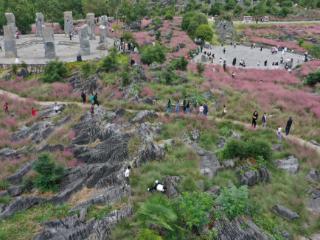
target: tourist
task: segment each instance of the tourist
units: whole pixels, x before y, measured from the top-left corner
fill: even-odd
[[[186,113],[186,107],[187,103],[185,98],[183,101],[183,112]]]
[[[77,62],[82,62],[82,57],[80,53],[77,55],[76,61],[77,59]]]
[[[72,41],[73,35],[72,31],[70,31],[69,36],[70,41]]]
[[[154,186],[150,188],[148,188],[149,193],[150,192],[154,192],[156,191],[164,193],[166,191],[166,187],[161,183],[157,180],[156,179]]]
[[[124,176],[127,184],[129,184],[129,180],[131,168],[131,166],[127,166],[126,170],[125,168]]]
[[[188,100],[186,107],[186,112],[189,113],[191,112],[190,106],[190,102]]]
[[[263,47],[261,45],[260,50],[261,51],[263,51]]]
[[[308,52],[305,52],[304,55],[304,62],[308,62]]]
[[[267,67],[267,60],[264,61],[264,66]]]
[[[167,113],[171,113],[172,104],[171,103],[171,99],[169,99],[167,105],[166,113],[167,111]]]
[[[221,115],[225,116],[227,113],[227,109],[225,104],[223,107],[223,114]]]
[[[226,60],[224,60],[223,63],[223,70],[226,71],[227,69],[226,64]]]
[[[234,43],[233,47],[234,45],[234,49],[235,47],[236,49],[237,43]]]
[[[208,114],[208,106],[209,105],[205,104],[204,104],[203,108],[204,106],[203,113],[206,117]]]
[[[37,115],[37,110],[33,107],[32,106],[31,113],[33,117],[36,117]]]
[[[84,91],[82,91],[81,96],[83,105],[84,104],[86,103],[86,95]]]
[[[255,110],[252,116],[252,127],[256,128],[258,117],[258,112],[256,111]]]
[[[290,132],[290,131],[293,121],[292,117],[289,117],[288,121],[287,122],[285,130],[286,134],[286,136],[288,136]]]
[[[267,124],[267,115],[265,112],[262,117],[262,126],[265,128]]]
[[[100,106],[99,105],[99,104],[97,92],[96,92],[93,98],[94,105]]]
[[[282,129],[280,126],[277,130],[277,136],[279,141],[281,142],[282,140]]]
[[[93,117],[94,113],[94,104],[91,104],[90,111],[90,112]]]
[[[53,108],[54,112],[57,113],[59,112],[60,108],[56,102],[55,101]]]
[[[219,61],[219,63],[222,64],[223,62],[223,60],[220,56]]]
[[[234,59],[233,57],[232,65],[235,66],[236,64],[236,59],[237,61],[236,56]]]
[[[223,48],[223,54],[227,53],[226,52],[226,48]]]
[[[8,114],[9,112],[9,106],[8,102],[5,102],[3,106],[4,112]]]
[[[258,61],[257,64],[258,67],[260,67],[260,61]]]
[[[179,101],[178,99],[176,103],[175,110],[176,114],[178,114],[180,112],[180,108]]]
[[[232,75],[231,75],[234,80],[236,75],[235,72],[232,72]]]
[[[202,104],[200,104],[199,109],[199,115],[203,115],[204,111],[204,108]]]
[[[251,49],[253,49],[253,42],[251,45]]]
[[[282,56],[280,59],[280,64],[283,64],[284,62],[284,60]]]

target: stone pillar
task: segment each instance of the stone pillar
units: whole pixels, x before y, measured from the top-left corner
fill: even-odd
[[[11,28],[14,34],[16,33],[17,29],[16,24],[15,17],[13,13],[5,13],[6,21],[7,19],[7,24],[8,26],[12,26],[12,28]]]
[[[107,27],[108,21],[108,17],[105,15],[104,15],[100,17],[100,23],[99,21],[100,25],[106,26],[104,27]]]
[[[51,59],[56,57],[55,49],[54,34],[53,28],[49,27],[44,27],[43,30],[43,37],[45,52],[45,58]]]
[[[86,22],[88,26],[88,32],[90,39],[91,40],[95,40],[95,30],[96,26],[95,21],[95,14],[93,13],[87,13],[86,20]]]
[[[44,15],[41,13],[36,13],[36,24],[35,22],[36,28],[36,37],[43,37],[43,27],[45,22],[44,21]]]
[[[80,53],[82,56],[89,55],[90,55],[90,48],[89,35],[88,33],[89,29],[88,25],[84,24],[86,25],[81,26],[81,27],[79,31],[80,47]]]
[[[5,25],[4,27],[3,25],[4,35],[4,43],[5,57],[8,58],[17,58],[16,37],[15,39],[15,27],[12,25]]]
[[[107,27],[102,25],[100,25],[99,28],[99,32],[100,38],[99,45],[97,49],[102,50],[107,50]]]
[[[69,35],[73,30],[73,22],[72,11],[68,11],[64,12],[64,30],[65,34]]]

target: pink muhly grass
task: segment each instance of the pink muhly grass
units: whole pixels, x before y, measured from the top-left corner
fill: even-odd
[[[145,86],[140,93],[141,96],[144,97],[153,97],[155,95],[153,91],[150,87],[146,86]]]

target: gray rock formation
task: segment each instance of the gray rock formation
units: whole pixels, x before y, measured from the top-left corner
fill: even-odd
[[[130,121],[133,123],[141,123],[148,120],[148,119],[152,118],[157,117],[157,115],[154,111],[144,110],[139,112],[138,112],[135,117]]]
[[[17,51],[15,35],[15,27],[12,25],[5,25],[4,27],[3,25],[4,35],[4,43],[5,57],[8,58],[15,58],[19,55],[17,55]]]
[[[112,227],[124,218],[129,217],[132,213],[132,206],[127,206],[119,210],[115,210],[100,220],[95,220],[93,219],[86,222],[82,221],[79,216],[73,216],[60,220],[48,222],[44,223],[44,230],[40,234],[35,237],[35,240],[56,240],[60,239],[77,240],[102,240],[109,239]]]
[[[289,156],[289,157],[284,159],[276,160],[276,164],[277,168],[281,169],[289,173],[294,174],[298,172],[299,168],[299,163],[298,159],[293,156]]]
[[[21,185],[19,186],[13,186],[9,187],[7,191],[8,193],[11,197],[15,197],[21,195],[23,192],[23,186]]]
[[[221,42],[227,44],[233,42],[236,37],[236,32],[232,21],[223,20],[221,19],[217,19],[215,23],[216,25],[216,31],[218,34]]]
[[[32,207],[33,206],[41,203],[46,201],[46,199],[38,197],[19,197],[15,199],[15,200],[5,207],[4,206],[4,210],[0,213],[0,219],[3,219],[11,216],[19,211],[25,210]]]
[[[79,29],[80,46],[80,54],[83,56],[90,55],[90,48],[89,33],[89,29],[88,25],[84,24],[86,25],[81,26],[80,31]]]
[[[244,167],[239,170],[238,171],[238,175],[240,184],[242,185],[253,186],[259,183],[266,182],[264,183],[269,182],[270,178],[270,174],[267,168],[263,167],[257,169],[253,169]]]
[[[320,214],[320,189],[312,189],[310,193],[310,197],[309,201],[307,205],[307,209],[314,214]]]
[[[44,15],[41,13],[36,13],[35,26],[36,24],[36,37],[43,37],[43,28],[45,23],[44,20]]]
[[[64,30],[65,34],[69,35],[69,34],[73,32],[73,18],[72,13],[71,11],[68,11],[64,12]]]
[[[178,185],[180,181],[180,177],[176,176],[167,176],[164,180],[163,182],[165,187],[167,188],[166,193],[166,195],[170,198],[174,198],[180,195],[179,191],[178,190]]]
[[[306,177],[307,180],[311,182],[316,182],[314,183],[320,182],[320,171],[319,171],[316,169],[311,169]]]
[[[54,32],[52,28],[46,26],[40,29],[42,29],[41,35],[42,33],[44,45],[45,51],[45,58],[52,59],[56,57],[55,47],[54,36]]]
[[[218,233],[217,239],[220,240],[271,240],[272,238],[267,235],[257,226],[250,220],[242,219],[243,218],[239,218],[232,221],[230,221],[226,219],[217,221],[215,224],[215,229],[217,229]]]
[[[101,50],[107,50],[108,46],[107,45],[107,32],[108,30],[106,26],[102,25],[100,25],[99,28],[100,39],[98,49]]]
[[[274,210],[272,211],[281,217],[290,221],[294,220],[300,217],[299,216],[299,215],[291,210],[281,205],[277,204],[278,205],[273,206],[272,210]]]
[[[86,23],[88,26],[88,30],[89,38],[90,40],[94,40],[96,39],[95,34],[95,30],[96,26],[95,21],[95,14],[93,13],[87,13],[86,18]]]
[[[14,174],[8,177],[7,178],[6,180],[12,184],[17,184],[21,183],[24,176],[32,169],[33,161],[32,161],[30,162],[29,162],[23,166]]]
[[[96,92],[99,87],[98,82],[98,76],[96,75],[89,76],[88,78],[83,78],[80,72],[76,72],[70,77],[68,81],[74,90],[75,91],[79,92],[83,91],[88,92]]]

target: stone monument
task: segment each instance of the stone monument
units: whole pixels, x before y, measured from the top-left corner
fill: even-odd
[[[45,52],[45,58],[51,59],[56,57],[55,49],[54,36],[54,32],[52,28],[50,27],[44,27],[43,30],[43,37]]]
[[[36,37],[43,37],[43,33],[44,19],[44,15],[41,13],[36,13],[36,24],[35,22],[36,28]]]
[[[90,39],[91,40],[95,40],[95,30],[96,26],[95,21],[95,14],[93,13],[87,13],[86,20],[86,22],[88,26],[88,32]]]
[[[7,19],[7,24],[8,26],[12,26],[12,28],[11,28],[14,34],[16,33],[17,29],[16,24],[15,17],[13,13],[5,13],[6,21]]]
[[[4,34],[4,43],[5,57],[8,58],[17,58],[16,37],[15,39],[15,26],[11,25],[7,25],[3,26]]]
[[[86,25],[81,26],[80,30],[79,30],[80,48],[80,53],[82,56],[89,55],[90,55],[90,50],[89,33],[89,29],[88,25],[84,24]]]
[[[99,28],[100,39],[98,48],[96,49],[103,50],[107,50],[107,27],[103,25],[100,25]]]
[[[73,22],[72,11],[68,11],[64,12],[64,31],[66,35],[69,35],[73,30]]]
[[[99,21],[100,25],[106,26],[104,27],[107,27],[108,21],[108,17],[105,15],[104,15],[100,17],[100,23]]]

